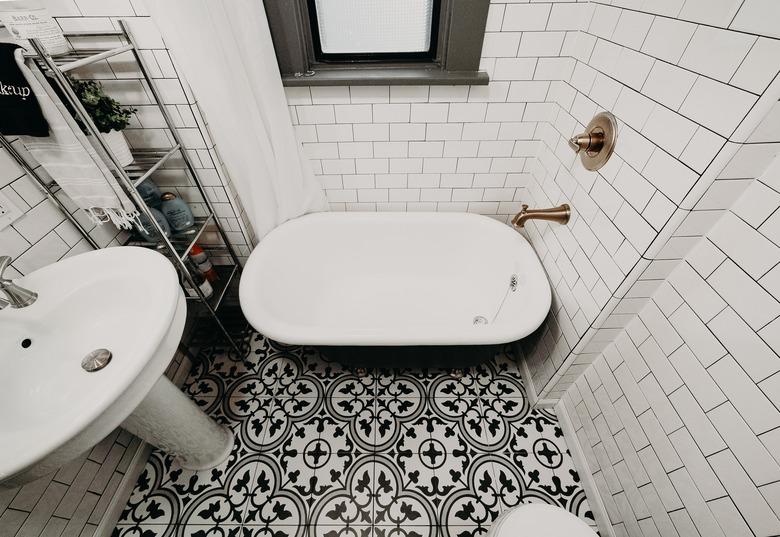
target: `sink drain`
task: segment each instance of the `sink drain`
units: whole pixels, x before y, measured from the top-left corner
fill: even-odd
[[[484,325],[488,324],[488,319],[483,316],[475,316],[473,320],[473,324],[476,325]]]
[[[104,368],[112,360],[112,353],[106,349],[96,349],[85,356],[81,362],[81,367],[88,372],[95,372]]]

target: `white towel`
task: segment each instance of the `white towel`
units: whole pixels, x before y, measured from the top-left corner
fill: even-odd
[[[45,81],[39,81],[37,76],[44,77],[37,69],[33,72],[26,66],[21,47],[15,51],[15,59],[39,103],[43,114],[49,125],[50,132],[48,137],[18,136],[31,154],[76,205],[85,210],[93,222],[99,225],[109,221],[121,228],[130,229],[138,220],[139,212],[121,188],[114,176],[83,134],[79,126]]]

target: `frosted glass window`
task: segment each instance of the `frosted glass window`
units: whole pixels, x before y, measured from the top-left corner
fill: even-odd
[[[427,52],[430,47],[433,10],[433,0],[315,0],[322,53],[329,54],[393,53],[404,53]]]

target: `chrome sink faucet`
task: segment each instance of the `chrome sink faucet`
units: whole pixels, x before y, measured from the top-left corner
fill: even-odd
[[[5,298],[0,297],[0,309],[9,306],[12,308],[23,308],[29,306],[35,302],[38,296],[37,293],[21,287],[16,284],[10,279],[4,278],[4,273],[10,264],[12,260],[9,256],[0,256],[0,290],[5,296]]]

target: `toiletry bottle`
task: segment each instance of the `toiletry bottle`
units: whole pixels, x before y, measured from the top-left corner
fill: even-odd
[[[192,228],[195,222],[193,214],[186,202],[179,198],[172,192],[164,192],[161,197],[162,202],[160,209],[165,216],[169,223],[171,228],[175,232],[180,233]]]
[[[150,179],[147,179],[137,186],[136,189],[146,204],[150,207],[157,209],[159,209],[161,205],[161,192],[157,185]]]
[[[190,253],[190,257],[196,265],[198,269],[209,282],[214,282],[220,279],[217,273],[204,250],[197,244],[192,246]]]
[[[192,260],[187,260],[186,264],[192,277],[194,281],[198,286],[203,294],[206,298],[210,298],[213,294],[213,288],[210,283],[200,271]]]
[[[161,238],[158,233],[156,228],[151,223],[142,211],[139,215],[139,219],[143,227],[135,226],[143,239],[150,243],[157,243],[161,241]],[[159,225],[166,237],[171,237],[171,231],[168,222],[162,213],[158,210],[154,208],[150,208],[150,211]]]

